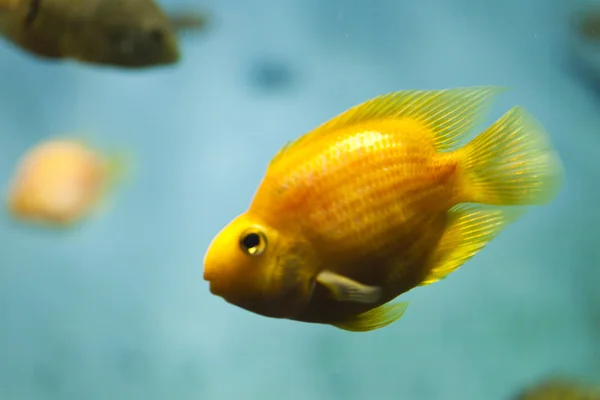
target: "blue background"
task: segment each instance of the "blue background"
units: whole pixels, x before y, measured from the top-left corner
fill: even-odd
[[[110,204],[76,230],[65,232],[37,230],[0,218],[0,400],[127,400],[336,399],[502,400],[549,374],[559,373],[594,381],[600,374],[600,306],[599,193],[600,101],[587,74],[573,68],[568,16],[574,5],[560,0],[420,0],[267,0],[241,1],[224,0],[199,3],[214,16],[207,31],[182,37],[183,62],[172,68],[127,71],[76,64],[42,62],[2,41],[0,47],[0,184],[7,185],[21,154],[40,141],[58,135],[86,136],[108,149],[133,151],[136,172],[128,182],[110,196]],[[414,290],[401,298],[412,301],[402,320],[384,329],[365,334],[344,332],[331,327],[261,317],[237,308],[210,294],[202,278],[204,254],[211,239],[227,222],[246,209],[271,157],[287,142],[350,107],[378,94],[403,89],[434,89],[489,84],[509,86],[485,124],[519,103],[544,123],[564,162],[567,177],[561,194],[551,205],[533,209],[446,281]],[[590,66],[593,50],[578,47]],[[183,3],[162,2],[168,8]]]

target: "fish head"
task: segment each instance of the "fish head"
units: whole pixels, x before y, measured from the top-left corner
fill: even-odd
[[[306,243],[301,242],[246,214],[242,214],[236,218],[215,236],[207,251],[204,261],[204,279],[209,282],[211,293],[221,297],[232,304],[260,315],[277,318],[292,318],[306,307],[311,297],[315,281],[309,268],[311,257],[310,246]]]
[[[101,21],[103,29],[89,28],[95,30],[99,36],[95,43],[103,42],[102,49],[89,49],[102,55],[102,62],[127,67],[138,68],[171,64],[178,62],[180,58],[179,38],[169,18],[157,4],[148,0],[129,0],[125,2],[120,0],[118,4],[110,1],[101,4],[96,14]]]

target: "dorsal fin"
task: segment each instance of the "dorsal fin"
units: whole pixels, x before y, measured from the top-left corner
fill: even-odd
[[[272,159],[270,162],[269,166],[274,165],[277,161],[281,159],[283,155],[287,152],[288,148],[298,140],[295,141],[291,140],[293,141],[288,141],[276,154]]]
[[[288,142],[271,161],[271,165],[278,160],[289,150],[301,144],[305,145],[315,138],[334,133],[339,129],[365,123],[390,119],[398,120],[407,119],[422,124],[431,130],[434,135],[433,139],[436,150],[442,151],[455,149],[460,140],[475,127],[491,105],[493,97],[506,89],[501,87],[493,86],[478,86],[439,90],[404,90],[381,95],[351,108],[294,141]]]

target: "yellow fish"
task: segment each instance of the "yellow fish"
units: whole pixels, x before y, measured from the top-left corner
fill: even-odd
[[[177,33],[182,29],[199,28],[204,26],[205,18],[180,15],[166,15],[160,7],[151,0],[0,0],[0,34],[20,48],[45,59],[71,59],[86,63],[127,68],[141,68],[173,64],[179,61],[180,55]]]
[[[81,140],[57,139],[38,144],[23,156],[18,165],[7,195],[7,206],[10,213],[19,220],[42,223],[47,225],[66,226],[78,221],[88,214],[99,203],[110,187],[125,170],[125,159],[120,155],[107,157],[88,146]]]
[[[212,241],[204,259],[204,279],[210,282],[210,291],[235,305],[264,316],[331,325],[350,331],[367,331],[383,327],[400,318],[408,303],[388,303],[416,286],[429,284],[444,278],[471,258],[524,211],[524,207],[502,207],[546,204],[556,195],[562,180],[562,165],[540,125],[523,108],[515,107],[467,144],[463,141],[501,88],[475,87],[443,90],[401,91],[380,96],[354,107],[284,147],[272,160],[248,210],[229,223]]]
[[[545,381],[540,384],[527,389],[515,398],[515,400],[600,400],[600,391],[593,387],[584,385],[580,383],[570,380],[553,378]]]

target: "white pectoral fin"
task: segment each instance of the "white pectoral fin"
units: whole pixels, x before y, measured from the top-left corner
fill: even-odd
[[[344,276],[328,271],[322,271],[316,278],[317,282],[325,287],[330,293],[335,300],[343,302],[352,302],[368,304],[372,304],[378,301],[381,297],[381,288],[376,286],[371,286],[362,284]]]

